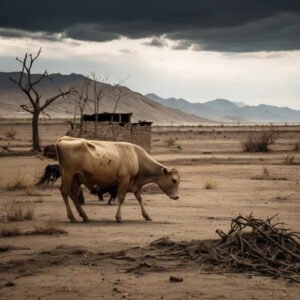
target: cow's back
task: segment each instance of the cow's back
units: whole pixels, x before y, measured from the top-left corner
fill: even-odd
[[[138,158],[134,145],[129,143],[124,143],[101,141],[92,141],[78,138],[66,137],[62,137],[56,142],[57,153],[60,165],[63,173],[66,172],[71,176],[75,174],[80,173],[82,176],[89,177],[88,180],[94,179],[92,180],[104,186],[113,183],[117,182],[118,178],[124,176],[128,176],[132,177],[136,175],[139,167]]]

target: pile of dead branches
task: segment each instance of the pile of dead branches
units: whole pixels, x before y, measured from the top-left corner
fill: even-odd
[[[245,272],[252,272],[271,276],[275,278],[283,278],[300,283],[300,235],[285,227],[284,223],[274,223],[273,220],[275,216],[264,221],[253,217],[253,215],[246,217],[240,215],[232,220],[231,227],[227,234],[220,230],[216,230],[221,239],[219,240],[180,242],[173,242],[167,238],[163,238],[153,242],[151,246],[157,249],[163,250],[165,255],[175,257],[196,261],[202,265],[206,270],[212,270],[211,266],[215,266],[214,270],[222,271]],[[210,269],[205,267],[210,266]]]

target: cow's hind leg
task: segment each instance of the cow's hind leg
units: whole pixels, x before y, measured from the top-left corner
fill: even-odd
[[[79,202],[79,198],[81,191],[81,187],[80,189],[81,183],[79,179],[76,175],[73,179],[71,189],[71,194],[70,192],[71,199],[72,199],[77,210],[79,215],[80,215],[84,222],[89,222],[89,220],[85,212]]]
[[[135,196],[139,203],[141,210],[143,216],[145,220],[149,221],[153,221],[152,220],[146,211],[142,201],[141,193],[141,189],[139,189],[139,190],[135,192]]]
[[[76,220],[74,216],[70,206],[68,196],[69,198],[69,192],[71,187],[70,186],[69,182],[66,180],[62,180],[61,186],[60,188],[61,194],[65,203],[66,208],[67,210],[67,214],[70,221],[74,223]]]

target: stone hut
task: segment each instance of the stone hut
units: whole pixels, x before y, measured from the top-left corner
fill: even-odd
[[[142,121],[135,123],[131,122],[132,117],[132,113],[108,113],[103,113],[88,115],[83,115],[82,120],[82,137],[89,139],[93,139],[109,141],[121,141],[133,143],[138,145],[142,147],[147,151],[151,151],[151,128],[152,122]],[[80,129],[76,129],[76,134],[70,134],[77,137]]]

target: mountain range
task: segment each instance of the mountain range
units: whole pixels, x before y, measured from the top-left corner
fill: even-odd
[[[224,99],[218,99],[202,103],[193,103],[181,98],[169,98],[165,99],[160,97],[152,93],[144,96],[166,106],[179,109],[185,112],[194,114],[198,116],[207,118],[212,120],[226,122],[238,121],[245,122],[300,122],[300,111],[285,107],[278,107],[269,105],[261,104],[257,106],[251,106],[247,105],[242,102],[235,102]]]
[[[169,98],[165,99],[152,93],[143,95],[124,86],[121,86],[120,91],[123,95],[117,107],[117,112],[133,112],[133,121],[144,120],[150,120],[157,124],[168,124],[172,123],[176,124],[193,123],[224,122],[300,122],[300,111],[285,107],[279,107],[261,104],[257,106],[250,106],[240,101],[236,102],[230,101],[226,99],[218,99],[202,103],[193,103],[181,98]],[[31,115],[21,109],[20,105],[28,104],[28,100],[24,94],[16,84],[9,80],[10,77],[17,79],[21,73],[17,72],[0,72],[0,117],[14,117],[27,118]],[[87,78],[79,74],[61,75],[63,74],[50,74],[51,81],[47,77],[41,81],[38,86],[38,91],[42,95],[42,99],[55,95],[60,89],[65,90],[71,87],[75,87],[80,91]],[[68,118],[73,117],[75,108],[74,99],[60,99],[48,107],[46,111],[51,117],[60,118]],[[113,112],[117,96],[113,92],[102,98],[100,105],[100,111],[105,112]],[[94,109],[90,106],[86,109],[86,113],[92,113]],[[109,84],[98,83],[99,86],[111,88]],[[40,74],[33,74],[31,79],[36,80]],[[92,90],[91,88],[89,98],[93,98]]]
[[[163,105],[127,88],[122,86],[120,89],[122,96],[117,107],[117,112],[133,112],[133,121],[144,120],[152,121],[155,123],[176,123],[180,124],[185,123],[193,123],[210,122],[205,118],[187,113],[175,108],[171,108]],[[18,72],[9,73],[5,72],[0,72],[0,117],[16,117],[27,118],[31,116],[19,106],[28,104],[28,100],[24,94],[17,85],[8,78],[10,77],[18,80],[20,73]],[[48,76],[52,79],[44,78],[39,84],[37,88],[43,99],[54,95],[60,90],[66,90],[70,87],[74,87],[80,91],[84,83],[87,78],[82,75],[76,74],[65,75],[59,74],[52,74]],[[51,117],[60,118],[73,117],[75,108],[74,99],[59,99],[48,107],[46,111]],[[117,96],[112,92],[102,98],[100,104],[100,111],[105,112],[113,112]],[[112,86],[102,83],[98,83],[100,87],[106,86],[107,90]],[[32,74],[32,80],[34,81],[38,78],[39,74]],[[91,105],[87,108],[86,113],[93,113]],[[89,98],[93,98],[93,92],[90,88]]]

